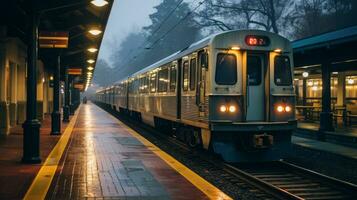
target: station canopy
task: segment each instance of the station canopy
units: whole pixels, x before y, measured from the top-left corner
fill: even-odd
[[[318,66],[322,63],[328,61],[330,64],[330,71],[342,71],[355,70],[357,65],[357,55],[355,51],[357,48],[357,26],[349,27],[324,33],[310,37],[297,40],[292,43],[294,54],[294,64],[295,68],[307,68],[311,67]]]
[[[45,68],[53,68],[56,64],[52,62],[53,64],[46,62],[46,60],[54,60],[59,54],[61,57],[61,79],[63,80],[65,68],[74,69],[81,72],[74,78],[75,84],[82,84],[84,89],[87,82],[90,82],[93,74],[99,50],[110,12],[114,0],[20,0],[2,1],[0,16],[0,26],[5,27],[6,37],[15,37],[20,38],[26,45],[27,41],[29,18],[31,11],[34,5],[39,15],[39,40],[41,48],[39,50],[39,58],[45,61]]]

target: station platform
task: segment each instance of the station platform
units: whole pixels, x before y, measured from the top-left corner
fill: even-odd
[[[357,128],[353,126],[351,127],[336,127],[334,131],[324,131],[325,141],[328,142],[349,147],[357,148]],[[311,139],[317,139],[318,137],[319,129],[319,125],[318,123],[298,122],[298,125],[296,130],[294,133],[295,136]]]
[[[357,149],[355,148],[350,147],[332,143],[328,142],[318,141],[314,139],[305,138],[301,137],[293,136],[292,139],[292,143],[296,145],[298,145],[302,147],[311,149],[323,152],[327,152],[333,154],[343,156],[347,158],[356,159],[357,161]]]
[[[0,199],[22,199],[36,176],[42,165],[30,165],[21,163],[22,155],[23,133],[22,125],[18,125],[10,129],[10,134],[6,136],[1,136],[0,141]],[[50,135],[51,129],[51,119],[50,115],[45,115],[43,121],[41,122],[40,137],[40,149],[41,153],[40,156],[42,161],[46,160],[47,157],[50,153],[60,138],[59,136]],[[66,130],[68,123],[62,123],[62,130]]]
[[[36,176],[27,190],[24,199],[126,199],[131,200],[140,199],[231,199],[231,198],[170,156],[115,118],[94,104],[89,103],[80,106],[52,151],[42,165],[26,165],[25,169],[35,167],[40,168]],[[19,171],[12,171],[13,178],[18,177]]]

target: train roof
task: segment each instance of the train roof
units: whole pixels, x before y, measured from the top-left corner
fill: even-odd
[[[282,39],[284,39],[288,41],[287,39],[279,35],[270,32],[259,30],[246,29],[243,29],[239,30],[234,30],[216,33],[202,39],[196,42],[185,48],[170,55],[140,70],[129,76],[114,83],[114,85],[116,85],[128,79],[147,72],[158,67],[163,65],[174,61],[194,51],[201,49],[206,46],[207,46],[212,43],[213,40],[218,36],[234,32],[253,32],[255,33],[274,35]]]

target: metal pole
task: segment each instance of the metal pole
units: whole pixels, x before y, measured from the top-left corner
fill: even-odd
[[[57,59],[56,69],[54,74],[54,78],[53,97],[53,111],[51,116],[52,118],[51,135],[60,135],[61,133],[61,114],[59,110],[60,106],[59,104],[60,92],[60,56],[58,56]]]
[[[66,68],[65,73],[65,104],[63,108],[63,122],[69,122],[69,113],[70,115],[69,106],[69,88],[68,73]]]
[[[69,88],[70,96],[69,94],[70,98],[69,105],[70,111],[70,115],[74,115],[75,110],[74,109],[74,101],[75,97],[73,85],[73,80],[72,78],[70,82],[69,80],[69,84],[70,90]]]
[[[22,162],[27,163],[41,163],[40,154],[40,149],[39,145],[40,139],[40,127],[41,125],[37,118],[37,78],[36,73],[37,69],[38,47],[38,34],[39,16],[36,10],[36,1],[31,5],[33,6],[30,15],[30,26],[28,34],[29,36],[28,40],[27,59],[28,64],[27,69],[27,89],[26,120],[23,125],[24,134],[23,139],[23,153]]]
[[[319,133],[318,139],[323,140],[324,140],[324,131],[334,131],[331,109],[331,88],[330,90],[331,82],[331,76],[329,67],[330,63],[329,62],[325,62],[321,65],[322,77],[322,111],[320,114],[320,124]]]

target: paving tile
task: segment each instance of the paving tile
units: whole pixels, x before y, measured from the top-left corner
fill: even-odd
[[[62,158],[61,163],[63,166],[56,175],[47,195],[46,199],[114,199],[137,200],[182,199],[182,194],[190,194],[190,198],[186,197],[185,199],[208,199],[205,195],[196,188],[177,172],[170,167],[139,141],[135,138],[123,127],[104,111],[92,104],[87,104],[82,106],[68,146],[67,154]]]

